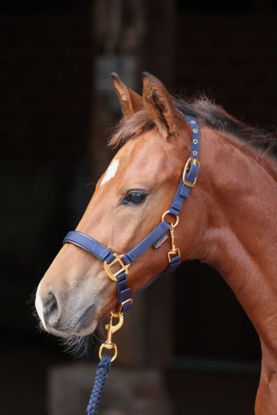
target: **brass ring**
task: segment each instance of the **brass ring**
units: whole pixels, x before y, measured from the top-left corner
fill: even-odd
[[[116,344],[112,343],[108,344],[107,343],[103,343],[100,347],[99,352],[99,357],[101,361],[102,359],[102,357],[103,349],[112,350],[115,352],[111,358],[111,362],[112,362],[116,359],[118,352]]]
[[[166,223],[165,218],[168,213],[169,214],[173,216],[175,216],[168,210],[164,212],[162,216],[162,221],[165,221]],[[174,227],[172,228],[174,228],[178,225],[179,221],[179,217],[177,214],[176,219],[176,220],[174,224],[173,224],[169,222],[166,222]]]

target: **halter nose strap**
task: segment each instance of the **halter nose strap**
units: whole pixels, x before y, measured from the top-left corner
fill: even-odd
[[[70,243],[75,245],[83,249],[89,253],[93,255],[101,261],[103,262],[107,261],[109,264],[114,259],[114,255],[111,250],[107,248],[99,242],[93,238],[79,231],[69,231],[64,238],[63,243]]]
[[[156,226],[152,232],[133,248],[123,255],[118,255],[93,238],[79,231],[71,231],[67,233],[62,244],[69,243],[77,246],[91,254],[104,263],[104,267],[109,277],[117,283],[117,291],[119,303],[122,311],[127,311],[131,306],[133,299],[132,294],[128,286],[128,282],[127,277],[129,265],[152,246],[156,247],[158,241],[165,237],[170,227],[169,223],[163,220]],[[185,165],[182,176],[172,202],[167,212],[177,218],[185,200],[189,195],[190,191],[196,184],[200,166],[199,158],[200,144],[200,131],[197,119],[193,116],[184,114],[192,132],[192,138],[191,142],[192,146],[191,153]],[[146,288],[153,281],[160,276],[165,275],[177,267],[180,263],[180,255],[177,253],[172,256],[169,264],[167,268],[144,287],[133,295],[136,296]],[[117,272],[111,269],[117,267]]]

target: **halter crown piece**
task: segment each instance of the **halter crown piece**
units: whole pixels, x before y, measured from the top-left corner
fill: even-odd
[[[102,390],[107,377],[110,364],[117,356],[117,347],[112,341],[112,334],[122,326],[123,322],[123,314],[121,313],[129,310],[135,297],[157,278],[165,275],[175,269],[180,263],[180,251],[175,245],[174,228],[179,224],[179,213],[183,205],[184,199],[188,198],[191,188],[195,187],[200,167],[199,155],[200,145],[200,132],[198,120],[194,117],[190,115],[184,114],[192,132],[192,137],[191,141],[192,147],[190,156],[187,160],[177,189],[172,202],[168,210],[162,215],[161,222],[139,243],[133,248],[124,254],[120,254],[113,252],[95,239],[79,231],[71,231],[67,233],[62,244],[69,243],[73,244],[88,252],[104,263],[104,268],[109,278],[117,283],[117,291],[119,303],[119,311],[111,313],[110,323],[106,326],[107,334],[107,338],[106,342],[102,344],[99,351],[100,361],[97,370],[94,385],[89,403],[87,409],[87,414],[92,415],[96,414]],[[171,244],[171,248],[168,253],[168,258],[169,264],[165,270],[140,290],[136,292],[133,296],[128,286],[128,281],[127,277],[131,263],[151,247],[157,248],[163,244],[167,239],[167,234],[168,230],[170,234]],[[113,350],[113,355],[112,359],[107,353],[102,356],[103,349]],[[174,223],[165,221],[169,214],[176,219]],[[113,326],[113,318],[117,318],[118,322]]]

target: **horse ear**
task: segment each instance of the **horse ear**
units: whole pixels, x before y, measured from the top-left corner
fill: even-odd
[[[182,119],[180,114],[176,108],[173,102],[172,98],[167,90],[160,80],[159,80],[154,76],[144,71],[143,76],[143,98],[144,106],[148,113],[150,114],[162,136],[166,139],[171,137],[175,135],[176,131],[181,119]]]
[[[143,108],[143,102],[142,97],[130,88],[124,84],[116,73],[111,73],[114,88],[120,103],[122,111],[125,117],[129,117],[139,110]]]

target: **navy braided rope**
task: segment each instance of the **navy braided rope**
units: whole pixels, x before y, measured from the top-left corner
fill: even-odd
[[[93,387],[89,401],[88,406],[87,404],[86,414],[89,415],[95,415],[97,412],[101,396],[106,382],[111,365],[111,358],[108,354],[103,354],[102,358],[103,359],[98,362],[95,378]]]

